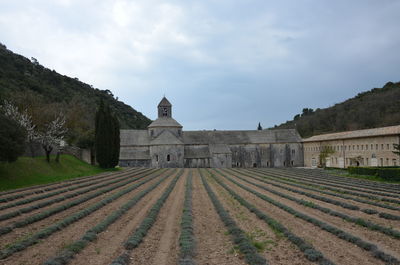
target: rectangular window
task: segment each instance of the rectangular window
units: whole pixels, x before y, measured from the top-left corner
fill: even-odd
[[[390,150],[390,146],[391,145],[387,144],[387,149]]]
[[[378,144],[376,144],[376,150],[378,150]]]
[[[386,158],[386,165],[389,166],[389,158]]]
[[[365,148],[367,151],[368,149],[368,145],[366,143]]]
[[[362,145],[361,145],[361,149],[362,151],[364,146]]]
[[[366,166],[370,165],[369,164],[369,160],[370,159],[366,158]]]
[[[371,144],[371,150],[373,150],[373,144]]]
[[[355,150],[355,145],[353,145],[353,150]]]
[[[384,144],[381,144],[381,150],[384,150]]]
[[[357,150],[359,150],[359,145],[357,145]]]
[[[380,166],[383,166],[383,158],[380,158]]]

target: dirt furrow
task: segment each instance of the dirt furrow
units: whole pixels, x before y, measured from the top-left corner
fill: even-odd
[[[244,198],[261,210],[266,212],[269,215],[276,219],[291,230],[292,232],[301,237],[315,246],[328,258],[337,264],[349,265],[360,264],[369,264],[373,265],[384,264],[380,260],[373,258],[371,254],[348,242],[340,239],[330,233],[320,229],[317,227],[292,215],[277,207],[262,200],[256,196],[240,188],[224,178],[220,177],[222,181],[236,192],[238,192]]]
[[[259,249],[260,253],[262,253],[267,260],[269,264],[292,265],[314,264],[306,259],[301,251],[283,236],[273,231],[266,223],[237,202],[233,197],[228,194],[228,192],[215,182],[212,178],[208,177],[207,179],[211,187],[218,196],[220,201],[235,220],[240,228],[245,231],[247,235]]]
[[[85,231],[92,227],[107,216],[110,213],[125,203],[127,199],[134,196],[151,185],[160,178],[156,178],[134,190],[126,194],[114,201],[75,223],[74,223],[55,233],[37,244],[29,247],[25,251],[18,252],[4,260],[5,264],[18,264],[14,262],[30,264],[33,265],[38,264],[53,256],[61,249],[66,247],[73,242],[81,237]]]
[[[99,234],[97,240],[88,245],[81,253],[77,254],[70,264],[73,265],[96,265],[103,264],[107,265],[111,263],[114,257],[119,255],[123,248],[122,246],[132,231],[140,224],[150,209],[173,179],[174,175],[169,174],[171,176],[154,190],[148,194],[136,205],[131,209],[122,217],[113,224],[104,232]]]
[[[346,221],[340,218],[329,215],[315,209],[298,204],[290,200],[281,197],[247,183],[235,177],[235,181],[247,186],[256,191],[284,204],[301,212],[310,216],[321,220],[329,224],[339,227],[343,230],[373,243],[379,246],[382,250],[396,257],[396,253],[400,253],[400,240],[398,240],[376,231],[372,231],[364,227]]]
[[[99,196],[60,212],[41,220],[20,228],[16,228],[11,232],[7,234],[1,236],[0,248],[2,248],[8,244],[17,240],[23,238],[41,230],[42,229],[63,219],[68,216],[83,209],[84,209],[90,205],[124,189],[131,185],[137,182],[133,182],[128,184],[103,194]],[[13,222],[25,219],[27,217],[38,213],[37,212],[28,214],[8,222],[3,225],[11,225]],[[68,202],[74,200],[78,199],[78,197],[66,200],[51,207],[47,209],[49,209]],[[141,181],[147,178],[146,176],[145,178],[140,180]],[[89,193],[84,195],[91,194]],[[91,192],[93,193],[97,191]]]
[[[139,247],[134,249],[131,255],[132,264],[164,265],[177,264],[179,251],[179,247],[178,240],[180,232],[180,222],[182,213],[186,178],[190,169],[185,169],[184,173],[180,178],[161,210],[154,225],[151,228]]]
[[[277,184],[292,188],[299,189],[299,190],[325,197],[344,202],[352,204],[357,206],[361,209],[365,209],[365,208],[377,210],[378,211],[396,215],[400,215],[400,211],[396,210],[387,209],[382,207],[376,206],[366,203],[359,202],[347,199],[341,198],[340,197],[331,195],[325,194],[315,191],[308,190],[300,187],[294,186],[276,181],[270,178],[266,178],[266,180],[271,181]],[[257,175],[250,172],[245,171],[246,174],[255,175],[253,176],[259,177],[263,175]],[[361,198],[360,196],[360,199],[362,199],[366,201],[372,201],[365,198]],[[346,196],[353,197],[357,198],[357,196],[352,196],[348,194],[346,194]],[[387,204],[383,202],[379,203],[385,204]],[[382,219],[383,220],[387,221],[385,220],[387,219]],[[306,185],[305,182],[304,185]]]
[[[265,186],[276,191],[289,195],[298,199],[302,199],[319,205],[323,207],[331,209],[349,215],[362,218],[369,221],[382,225],[382,226],[391,227],[395,229],[400,229],[400,221],[392,220],[388,220],[381,218],[377,215],[370,215],[358,210],[354,210],[346,209],[342,207],[329,203],[312,198],[298,193],[292,192],[282,188],[277,187],[267,183],[265,183],[259,180],[251,178],[239,174],[235,174],[240,176],[249,180],[250,181],[259,185]],[[352,205],[356,205],[363,209],[363,208],[355,203],[351,203]],[[300,189],[296,187],[297,190],[306,191]],[[229,174],[227,170],[223,172]],[[321,195],[320,196],[327,197],[329,196]],[[234,178],[238,181],[240,179]],[[343,202],[348,202],[347,200]]]
[[[238,255],[232,251],[234,246],[223,223],[215,210],[213,205],[201,181],[198,170],[193,170],[193,197],[194,235],[196,243],[196,250],[195,261],[200,265],[226,265],[230,264],[235,265],[242,265],[246,264],[244,260],[240,259]]]

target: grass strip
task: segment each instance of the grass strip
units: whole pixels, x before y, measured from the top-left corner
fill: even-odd
[[[215,209],[220,217],[220,218],[227,228],[230,235],[234,244],[238,247],[240,252],[244,255],[246,262],[251,265],[263,265],[267,264],[266,259],[257,253],[257,249],[253,246],[251,242],[244,232],[238,227],[236,223],[222,205],[215,194],[210,187],[202,173],[200,169],[200,174],[202,182],[213,204]]]
[[[299,237],[293,233],[288,229],[280,223],[274,219],[258,209],[253,205],[236,193],[214,175],[212,172],[208,171],[214,180],[226,190],[235,199],[243,206],[247,208],[250,212],[254,213],[258,218],[266,222],[273,230],[278,232],[285,236],[290,241],[298,247],[304,254],[307,259],[312,262],[317,262],[321,265],[333,265],[334,263],[325,257],[320,251],[316,250],[312,244],[308,243],[303,239]]]
[[[130,260],[129,258],[129,254],[131,250],[138,247],[147,233],[156,221],[158,215],[162,207],[167,199],[174,188],[179,178],[183,174],[178,174],[169,185],[161,196],[157,201],[152,207],[144,219],[136,230],[132,233],[128,239],[124,244],[126,251],[121,255],[115,259],[111,264],[114,265],[125,265],[129,264]],[[180,172],[183,173],[183,171]]]
[[[29,237],[23,240],[18,242],[18,241],[0,251],[0,259],[4,259],[10,256],[15,253],[23,250],[39,242],[39,240],[43,239],[48,237],[54,233],[60,230],[100,209],[106,205],[114,201],[124,195],[136,189],[142,185],[156,178],[159,174],[151,177],[138,183],[134,184],[123,190],[113,194],[102,200],[87,207],[87,208],[68,216],[62,220],[43,229]],[[160,173],[161,175],[164,171],[162,169]]]
[[[56,256],[45,261],[42,265],[66,265],[91,242],[97,239],[97,235],[104,231],[112,224],[116,221],[129,210],[134,206],[146,195],[157,187],[164,181],[168,178],[163,178],[158,181],[129,200],[123,205],[118,209],[110,214],[104,219],[96,225],[90,229],[78,240],[74,242],[67,247]],[[178,174],[178,175],[182,175],[182,169]]]
[[[292,208],[274,200],[269,197],[241,184],[229,177],[224,177],[238,186],[247,191],[255,195],[261,199],[268,202],[273,205],[291,214],[296,217],[304,220],[342,239],[356,245],[361,248],[367,251],[371,252],[374,257],[390,264],[400,264],[400,261],[396,258],[388,254],[381,250],[375,245],[351,234],[344,231],[339,228],[326,223],[318,219],[314,218],[295,210]]]
[[[400,232],[391,228],[380,225],[364,219],[363,218],[351,216],[328,208],[323,207],[315,203],[301,199],[296,198],[287,194],[271,189],[263,185],[258,184],[236,175],[233,175],[237,178],[245,182],[276,195],[295,202],[306,207],[312,208],[335,217],[338,217],[349,222],[354,223],[358,225],[366,228],[370,230],[379,232],[394,238],[396,239],[400,239]],[[220,171],[216,170],[219,174],[227,178],[229,178]]]
[[[187,179],[185,193],[184,206],[181,221],[181,233],[179,238],[180,252],[180,256],[179,265],[195,265],[194,259],[193,259],[195,247],[195,243],[193,222],[192,203],[192,172],[191,170]]]
[[[31,208],[36,209],[70,198],[83,194],[95,189],[102,187],[108,186],[107,188],[100,190],[96,192],[72,201],[66,203],[45,211],[39,213],[25,218],[21,220],[15,222],[8,226],[0,227],[0,236],[12,232],[16,228],[20,228],[41,220],[85,202],[89,200],[111,191],[126,185],[133,182],[137,181],[149,175],[144,173],[140,176],[136,178],[132,178],[132,176],[129,176],[123,179],[118,179],[110,182],[104,183],[98,186],[92,187],[90,189],[71,194],[68,194],[71,196],[65,196],[41,203],[37,205],[34,205],[28,208],[29,211]],[[111,186],[108,185],[117,183],[122,181],[126,179],[129,179],[121,183]],[[22,212],[25,209],[21,209]]]

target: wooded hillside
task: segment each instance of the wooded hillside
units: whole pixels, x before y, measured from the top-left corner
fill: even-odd
[[[303,137],[308,137],[319,134],[380,127],[396,125],[400,125],[400,82],[395,83],[389,82],[381,88],[375,88],[369,91],[361,93],[352,98],[328,108],[315,110],[308,108],[304,108],[301,114],[295,115],[292,120],[275,127],[276,128],[296,128]]]
[[[6,99],[11,101],[15,104],[22,110],[27,109],[32,116],[35,124],[39,126],[49,120],[57,113],[62,112],[66,115],[68,131],[67,141],[73,144],[86,139],[89,134],[93,134],[94,124],[94,116],[100,99],[110,106],[111,111],[116,115],[120,122],[121,128],[144,129],[152,122],[146,116],[120,101],[108,90],[100,90],[80,81],[76,78],[72,78],[62,75],[39,64],[37,60],[33,58],[30,60],[9,50],[5,46],[0,43],[0,102]]]

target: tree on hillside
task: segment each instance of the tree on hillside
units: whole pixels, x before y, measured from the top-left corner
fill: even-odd
[[[64,127],[65,123],[65,116],[60,113],[56,118],[48,123],[44,130],[38,134],[38,138],[46,154],[47,162],[50,162],[50,154],[55,146],[57,149],[56,163],[60,161],[59,160],[61,149],[64,144],[64,136],[67,131],[68,130]]]
[[[23,127],[21,126],[15,121],[0,113],[0,161],[12,162],[16,161],[18,157],[24,153],[26,146],[26,136],[27,134]]]
[[[99,109],[96,114],[95,127],[95,145],[96,159],[100,166],[104,168],[113,168],[118,164],[119,156],[120,137],[119,136],[119,123],[115,116],[111,114],[109,106],[105,106],[104,102],[100,101]]]
[[[260,121],[257,128],[257,130],[262,130],[263,129],[260,123]]]
[[[36,127],[32,122],[32,118],[28,113],[26,109],[22,112],[19,111],[18,107],[6,100],[4,100],[2,105],[1,108],[5,116],[13,120],[19,124],[26,132],[26,138],[28,145],[31,150],[31,155],[33,156],[34,155],[33,144],[38,138],[38,136],[36,130],[35,131]]]

